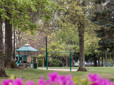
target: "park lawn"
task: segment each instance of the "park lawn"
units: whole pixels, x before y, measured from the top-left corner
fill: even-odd
[[[47,74],[50,73],[55,72],[53,71],[46,70],[32,69],[6,69],[6,72],[9,77],[11,74],[15,75],[16,78],[20,78],[19,77],[23,78],[24,82],[26,82],[28,80],[33,80],[36,84],[37,82],[41,75],[42,76],[43,76],[45,80],[47,78]],[[87,70],[89,71],[85,72],[80,72],[74,71],[76,72],[71,71],[73,72],[67,71],[58,71],[59,74],[66,75],[69,73],[73,74],[72,75],[72,77],[84,77],[82,78],[87,77],[88,73],[97,73],[104,78],[109,79],[114,82],[114,67],[87,67]],[[4,78],[0,78],[0,83],[2,79],[6,79]],[[52,68],[57,68],[57,67],[49,67]],[[76,68],[77,70],[77,67],[73,67],[73,69]],[[59,68],[57,69],[61,69],[61,67],[58,67]],[[67,68],[66,66],[65,68]]]

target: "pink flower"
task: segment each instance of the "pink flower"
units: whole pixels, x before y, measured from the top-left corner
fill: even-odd
[[[91,83],[92,81],[92,84],[90,85],[113,85],[113,83],[107,79],[103,79],[99,76],[97,75],[99,74],[95,74],[91,75],[93,74],[88,74],[88,77]]]
[[[18,79],[14,80],[13,85],[23,85],[23,80],[20,78],[16,78]]]
[[[51,83],[59,84],[60,82],[60,77],[58,73],[56,72],[52,73],[50,73],[48,74],[48,78],[46,82],[50,82],[48,83],[52,82]]]
[[[60,75],[56,72],[52,73],[49,73],[48,76],[48,78],[45,82],[42,77],[41,79],[40,77],[38,84],[39,85],[74,85],[73,81],[72,80],[71,75],[69,73],[67,76],[63,75]]]
[[[56,72],[52,73],[50,73],[49,72],[48,77],[46,81],[44,81],[43,77],[40,77],[40,78],[37,85],[75,85],[73,81],[72,82],[71,74],[66,75],[68,76],[62,75],[60,75]],[[114,85],[114,83],[107,79],[105,79],[101,78],[98,74],[95,74],[91,75],[93,74],[88,74],[89,81],[93,84],[90,85]],[[18,78],[14,80],[8,79],[6,79],[2,80],[2,81],[1,85],[23,85],[23,80],[20,78]],[[34,85],[34,82],[30,80],[24,85]]]
[[[45,81],[44,83],[43,77],[40,77],[40,78],[37,85],[45,85]]]
[[[2,85],[23,85],[22,79],[21,78],[17,78],[17,79],[13,81],[14,80],[8,79],[6,79],[2,81]]]
[[[9,79],[6,79],[2,80],[2,81],[1,85],[6,85],[13,84],[13,80]]]
[[[27,80],[29,81],[24,85],[34,85],[34,81],[33,83],[31,80]]]
[[[111,83],[108,79],[102,79],[101,83],[100,81],[101,85],[112,85],[112,81]]]
[[[88,77],[91,82],[97,82],[97,81],[102,79],[100,78],[102,77],[98,76],[98,74],[95,74],[91,75],[93,74],[88,74]]]

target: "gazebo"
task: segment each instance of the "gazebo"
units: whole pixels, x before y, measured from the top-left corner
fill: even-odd
[[[22,65],[23,67],[25,67],[25,68],[37,68],[37,64],[38,64],[37,58],[35,57],[36,54],[38,55],[38,50],[32,47],[29,44],[25,44],[26,45],[16,50],[18,52],[18,55],[16,55],[16,64],[17,64],[17,66],[19,66]],[[35,54],[35,53],[37,53]]]

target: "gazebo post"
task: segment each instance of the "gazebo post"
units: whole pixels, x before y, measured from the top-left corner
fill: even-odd
[[[30,69],[30,64],[29,66],[30,62],[28,62],[28,65]],[[30,55],[30,51],[29,53],[29,57],[32,57]]]
[[[36,59],[37,67],[38,69],[38,51],[37,53],[37,58],[36,56],[37,61]]]

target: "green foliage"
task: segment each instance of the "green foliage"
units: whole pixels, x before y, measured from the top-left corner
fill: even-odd
[[[14,28],[22,29],[24,31],[29,29],[31,31],[35,30],[37,28],[36,23],[33,22],[32,17],[34,15],[31,15],[36,13],[39,16],[37,17],[41,17],[48,21],[49,20],[51,19],[51,15],[50,14],[56,10],[60,8],[60,6],[58,6],[55,2],[48,0],[3,0],[1,1],[0,2],[0,12],[3,20],[8,19],[10,19],[10,23],[12,23]],[[11,16],[10,17],[8,16],[7,15],[8,12]],[[34,21],[36,21],[35,19]]]
[[[100,49],[98,50],[106,50],[107,48],[111,50],[112,51],[114,51],[113,49],[114,47],[113,45],[114,43],[113,37],[114,39],[114,32],[113,34],[114,30],[113,27],[114,29],[114,22],[113,24],[114,21],[112,13],[113,13],[114,9],[113,10],[113,5],[112,5],[114,2],[113,0],[112,0],[110,1],[109,2],[106,6],[103,7],[105,8],[100,10],[102,11],[95,10],[97,11],[93,14],[96,14],[92,17],[92,21],[96,24],[100,25],[102,27],[99,29],[95,30],[97,34],[98,37],[101,38],[98,43],[99,43]],[[105,1],[106,0],[102,1],[102,3],[105,2]],[[102,5],[100,2],[99,5]],[[98,0],[96,1],[101,1],[99,0]]]
[[[96,53],[100,53],[99,52],[97,48],[100,46],[98,46],[98,42],[99,38],[97,36],[96,32],[94,30],[96,29],[94,25],[93,26],[93,27],[87,30],[86,29],[84,41],[85,48],[84,46],[85,52],[85,54],[88,55],[92,54]],[[93,52],[94,52],[95,53],[93,53]]]
[[[43,64],[43,59],[38,59],[38,66],[42,66]]]
[[[97,4],[101,4],[107,0],[95,0],[96,5]]]
[[[66,27],[68,28],[63,28],[60,30],[56,32],[55,33],[55,38],[56,38],[62,42],[63,43],[65,43],[71,45],[75,44],[76,46],[79,42],[78,41],[79,37],[78,39],[78,34],[77,29],[76,29],[72,27]]]
[[[90,82],[89,82],[88,78],[75,77],[73,80],[76,85],[90,85],[92,83]]]
[[[5,59],[5,52],[3,52],[3,56]]]
[[[41,58],[43,58],[43,56],[44,55],[40,54],[36,57]]]
[[[62,61],[58,59],[54,59],[52,57],[49,61],[49,66],[51,67],[55,67],[55,66],[59,67],[62,66]]]
[[[48,43],[48,48],[47,46],[48,52],[63,52],[63,48],[61,44],[60,44],[58,40],[58,42],[54,42],[52,41],[49,45]],[[60,56],[62,54],[58,53],[51,53],[53,54],[49,53],[48,55],[50,57],[56,56]],[[45,48],[42,48],[41,51],[45,51]],[[45,55],[45,54],[46,53],[42,54]]]

